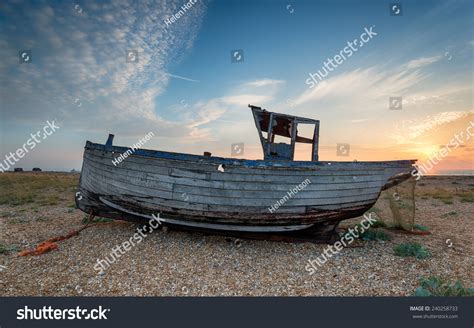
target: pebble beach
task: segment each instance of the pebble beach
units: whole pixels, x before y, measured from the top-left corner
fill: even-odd
[[[0,242],[2,249],[0,256],[0,296],[408,296],[413,294],[422,277],[437,276],[452,282],[460,281],[467,287],[474,286],[473,261],[474,250],[472,245],[474,210],[472,195],[474,191],[474,177],[424,177],[416,186],[416,223],[429,228],[430,235],[418,235],[391,229],[383,229],[391,240],[356,241],[331,258],[312,275],[305,269],[307,261],[321,255],[327,244],[274,242],[242,239],[169,229],[158,229],[122,254],[103,272],[94,269],[94,265],[135,233],[138,224],[120,221],[98,222],[70,239],[58,242],[59,248],[38,256],[17,256],[18,251],[30,248],[52,237],[63,235],[83,225],[84,213],[72,207],[76,174],[57,174],[55,179],[67,179],[71,182],[58,190],[46,189],[42,195],[49,195],[49,201],[36,200],[13,205],[5,195],[0,206]],[[393,246],[409,242],[418,242],[429,250],[432,256],[426,259],[395,256]],[[343,222],[341,229],[354,225],[364,218],[360,217]],[[452,195],[449,201],[436,195],[439,191]]]

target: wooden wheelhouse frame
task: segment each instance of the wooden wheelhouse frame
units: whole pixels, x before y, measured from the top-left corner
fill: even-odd
[[[296,143],[303,143],[312,144],[312,148],[311,161],[318,161],[319,139],[319,125],[320,121],[301,117],[271,112],[266,111],[260,107],[249,105],[252,111],[255,122],[264,154],[264,160],[275,160],[290,161],[294,160],[295,147]],[[312,139],[300,136],[298,136],[298,124],[310,124],[314,125],[313,135]],[[281,143],[275,143],[275,135],[286,137],[291,139],[291,144]],[[265,138],[264,132],[267,134]]]

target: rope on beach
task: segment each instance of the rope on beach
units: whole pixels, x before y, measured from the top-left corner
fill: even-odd
[[[95,216],[90,213],[88,220],[85,225],[78,229],[70,232],[67,235],[54,237],[47,240],[39,244],[36,248],[24,250],[18,253],[18,256],[37,255],[41,255],[45,253],[58,248],[58,246],[56,242],[68,239],[79,234],[83,230],[94,225],[90,225],[94,217]]]

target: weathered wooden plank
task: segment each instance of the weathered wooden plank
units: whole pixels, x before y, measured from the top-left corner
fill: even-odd
[[[268,167],[295,170],[308,167],[319,166],[323,167],[331,164],[341,169],[368,165],[373,168],[376,167],[405,167],[410,168],[417,160],[402,160],[375,162],[327,162],[321,161],[317,162],[299,161],[265,161],[259,160],[233,159],[218,157],[208,157],[200,155],[185,154],[143,149],[139,149],[134,152],[134,156],[139,156],[149,158],[159,158],[171,161],[187,161],[191,163],[210,163],[240,165],[246,167],[252,167],[257,168],[261,167],[270,168]],[[86,151],[93,150],[98,150],[106,154],[111,152],[122,153],[126,152],[129,148],[115,146],[109,147],[99,144],[95,144],[88,141],[85,146]]]
[[[359,182],[380,181],[386,182],[388,174],[384,171],[382,171],[377,174],[367,175],[368,174],[334,175],[320,175],[316,173],[312,176],[307,176],[303,177],[297,176],[281,176],[250,174],[236,174],[221,172],[216,171],[216,172],[206,174],[206,179],[202,174],[199,179],[195,178],[194,181],[198,180],[219,181],[247,182],[270,183],[274,184],[274,182],[285,183],[297,185],[307,178],[311,180],[311,183],[324,183],[328,184],[337,183],[350,183],[355,181]],[[150,177],[156,176],[159,178],[166,176],[171,177],[168,175],[155,174],[151,168],[145,166],[140,171],[141,167],[134,165],[116,167],[93,159],[88,159],[98,164],[107,166],[113,170],[121,170],[119,169],[132,170],[142,172],[144,171],[148,173]],[[192,172],[185,174],[182,171],[182,175],[194,176],[198,177]],[[178,172],[175,172],[175,176],[178,177]]]
[[[125,181],[121,181],[120,184],[115,184],[116,187],[120,187],[122,190],[119,191],[111,189],[110,186],[107,188],[103,185],[111,181],[115,181],[106,173],[102,175],[89,171],[87,171],[87,176],[85,177],[91,184],[95,189],[99,189],[105,193],[110,192],[112,193],[117,192],[131,194],[135,193],[144,197],[150,197],[154,195],[165,197],[165,199],[170,199],[170,193],[162,194],[164,193],[158,190],[155,192],[150,192],[150,190],[141,186],[136,186]],[[191,192],[185,195],[180,192],[174,194],[188,199],[188,201],[191,202],[189,199],[201,195],[193,195]],[[331,200],[331,198],[337,199],[336,204],[342,201],[344,197],[326,197],[322,199]],[[287,206],[291,204],[293,200],[298,198],[297,194],[295,198],[291,199],[287,202]],[[262,198],[266,203],[274,201],[272,199],[266,198]],[[375,195],[379,189],[375,189],[373,193],[367,194],[368,195]],[[274,197],[275,201],[279,200],[282,196]],[[103,181],[102,185],[97,185],[97,181]],[[299,198],[304,201],[304,204],[308,204],[308,203],[305,199]],[[200,202],[199,198],[194,199],[195,202]],[[206,200],[205,203],[213,203],[209,200]],[[364,195],[357,194],[358,197],[363,197]],[[350,199],[353,195],[346,196]],[[223,198],[219,196],[215,198]],[[267,205],[268,207],[274,203]],[[309,204],[312,205],[311,200]],[[299,192],[303,193],[304,191]]]
[[[288,167],[282,162],[281,166],[276,165],[268,167],[266,166],[246,167],[236,160],[235,163],[227,165],[226,170],[230,173],[248,174],[250,173],[262,175],[295,175],[299,176],[310,175],[314,175],[316,171],[319,174],[351,175],[356,174],[362,175],[367,174],[374,174],[375,171],[381,171],[387,168],[402,168],[406,170],[406,164],[394,165],[384,165],[374,162],[326,162],[326,164],[319,164],[324,162],[307,162],[307,167]],[[121,162],[118,166],[129,163],[134,163],[147,166],[164,166],[166,169],[170,167],[181,169],[211,172],[217,171],[218,163],[213,163],[205,161],[198,162],[180,161],[176,160],[172,161],[166,159],[154,158],[149,158],[141,156],[131,155]],[[95,156],[100,159],[106,159],[103,164],[112,165],[112,158],[110,154],[95,150],[85,155],[91,158]],[[164,174],[165,172],[158,172]]]
[[[186,185],[180,184],[173,184],[172,191],[176,194],[200,195],[220,197],[272,199],[277,200],[285,196],[288,192],[292,193],[295,187],[294,185],[286,190],[278,191],[247,190],[243,189],[208,188],[196,186],[190,183]],[[319,190],[308,189],[309,183],[307,187],[302,189],[294,195],[295,198],[312,199],[334,197],[341,197],[353,195],[362,195],[376,193],[380,192],[381,188],[380,184],[369,187],[365,186],[361,187],[356,184],[346,185],[345,188],[332,189],[330,185]],[[136,190],[142,189],[143,191],[168,190],[160,187],[162,179],[153,185],[150,180],[138,179],[133,179],[102,170],[98,167],[93,168],[108,179],[114,179],[122,182],[126,185],[129,184]],[[88,170],[87,174],[94,174],[95,170]],[[248,183],[256,188],[260,184]]]
[[[119,193],[127,192],[133,195],[140,195],[144,197],[157,198],[165,200],[176,200],[180,201],[185,200],[186,202],[219,205],[244,206],[263,206],[269,207],[281,200],[284,195],[287,199],[283,206],[305,206],[335,204],[373,198],[377,196],[380,190],[379,188],[370,192],[366,191],[362,192],[346,191],[336,191],[332,193],[326,193],[320,192],[318,197],[308,197],[304,198],[300,196],[300,192],[291,198],[286,195],[274,194],[272,198],[262,193],[260,197],[236,197],[232,195],[231,197],[226,197],[219,193],[212,195],[193,194],[184,192],[176,192],[172,193],[160,190],[152,189],[118,180],[119,179],[112,180],[91,171],[87,175],[91,183],[101,178],[105,178],[105,184],[109,187],[107,191]],[[120,189],[116,190],[110,186]]]
[[[253,217],[258,214],[265,214],[268,220],[270,215],[276,218],[281,214],[285,214],[290,217],[299,213],[303,215],[309,211],[333,211],[348,210],[357,206],[369,206],[375,202],[376,198],[366,200],[340,204],[334,204],[307,206],[293,206],[281,207],[276,211],[272,213],[269,212],[267,207],[261,206],[245,206],[223,205],[209,205],[205,208],[202,204],[173,200],[164,200],[157,198],[151,200],[147,198],[134,197],[132,198],[123,198],[122,202],[134,202],[139,205],[154,209],[157,211],[163,210],[167,208],[175,210],[180,209],[185,209],[194,214],[194,210],[201,211],[203,215],[211,217],[218,217],[224,213],[227,217],[233,213],[233,217],[239,217],[244,213]]]

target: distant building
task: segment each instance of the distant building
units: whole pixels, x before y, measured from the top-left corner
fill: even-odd
[[[32,171],[37,172],[41,172],[42,170],[40,168],[36,167],[32,169]]]
[[[23,172],[23,168],[14,168],[14,172]]]

